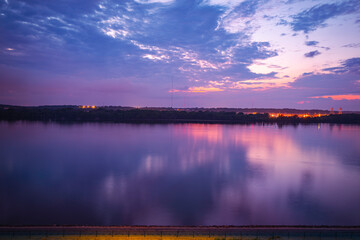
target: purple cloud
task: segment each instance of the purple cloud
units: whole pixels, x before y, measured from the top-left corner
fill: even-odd
[[[282,34],[281,42],[292,36],[299,38],[299,32],[310,32],[324,25],[327,19],[346,14],[355,13],[359,8],[358,1],[348,0],[336,3],[328,3],[315,5],[313,1],[304,2],[301,9],[292,8],[301,0],[281,1],[270,0],[222,1],[172,1],[156,0],[148,1],[82,0],[74,2],[70,8],[67,0],[52,1],[30,0],[19,0],[6,3],[0,1],[0,103],[19,104],[50,104],[55,103],[74,104],[78,103],[101,104],[155,105],[160,106],[167,105],[170,89],[185,90],[174,95],[174,100],[186,98],[194,106],[198,104],[237,106],[240,98],[245,105],[249,97],[256,96],[259,100],[259,105],[283,104],[292,92],[285,86],[302,73],[292,74],[291,60],[279,62],[288,52],[290,46],[276,42]],[[317,86],[319,90],[321,84],[337,87],[341,78],[349,89],[354,89],[355,76],[358,72],[357,60],[345,60],[341,65],[322,69],[306,68],[304,73],[292,86],[302,85]],[[309,46],[320,50],[319,42],[307,40],[297,49],[310,58],[327,52],[309,51]],[[208,97],[192,96],[187,89],[221,89],[222,91],[209,93]],[[261,33],[263,22],[274,28],[274,35]],[[345,37],[345,43],[356,43],[356,31]],[[275,10],[277,5],[294,9],[283,14],[278,14]],[[322,70],[328,74],[320,76],[313,74]],[[349,16],[352,25],[357,17]],[[343,47],[357,47],[357,44],[348,44]],[[308,96],[318,96],[323,93],[313,93]],[[285,87],[277,92],[271,89]],[[277,100],[270,100],[275,93]],[[303,100],[294,98],[295,103]],[[323,78],[330,77],[327,83]]]
[[[360,74],[360,58],[351,58],[351,59],[344,60],[340,66],[322,69],[323,71],[327,71],[329,73],[323,73],[319,74],[313,73],[305,73],[294,82],[290,85],[296,88],[305,89],[313,89],[322,94],[317,95],[335,95],[347,93],[355,93],[359,94],[360,92],[359,86],[358,82]]]
[[[321,54],[322,53],[317,50],[313,51],[311,51],[307,53],[304,54],[304,56],[308,58],[312,58],[316,56]]]
[[[315,46],[320,42],[316,41],[307,41],[306,40],[305,45],[310,46]]]
[[[302,31],[305,33],[307,33],[325,25],[325,21],[331,18],[341,15],[350,14],[359,11],[360,7],[360,1],[356,0],[349,0],[340,3],[324,4],[315,6],[309,9],[303,11],[298,14],[294,15],[291,24],[290,22],[291,28],[295,31]]]

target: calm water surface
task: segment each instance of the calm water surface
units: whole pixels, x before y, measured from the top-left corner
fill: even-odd
[[[360,126],[328,125],[287,126],[280,128],[275,125],[265,126],[186,124],[152,125],[106,124],[89,124],[67,125],[21,122],[14,123],[0,122],[0,224],[70,224],[103,225],[215,225],[286,224],[317,224],[360,225]]]

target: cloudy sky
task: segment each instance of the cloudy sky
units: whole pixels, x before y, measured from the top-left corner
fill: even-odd
[[[74,104],[144,106],[171,106],[172,101],[174,107],[264,107],[312,109],[342,108],[346,110],[360,110],[360,0],[168,0],[61,0],[55,1],[33,0],[0,0],[0,103],[24,105]]]

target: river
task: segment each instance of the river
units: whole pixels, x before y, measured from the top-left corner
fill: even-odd
[[[265,125],[170,124],[66,124],[31,122],[0,122],[0,225],[50,225],[54,224],[87,225],[300,225],[360,225],[360,126],[323,124],[291,126]]]

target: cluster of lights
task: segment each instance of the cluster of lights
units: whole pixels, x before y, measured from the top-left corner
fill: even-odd
[[[314,115],[308,114],[282,114],[276,113],[272,113],[271,112],[270,117],[275,118],[282,116],[285,117],[291,117],[296,116],[300,118],[317,117],[325,116],[328,114],[312,114]]]
[[[93,105],[92,106],[88,105],[83,105],[81,106],[80,107],[80,108],[85,109],[90,109],[88,108],[94,109],[97,107]]]

